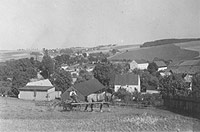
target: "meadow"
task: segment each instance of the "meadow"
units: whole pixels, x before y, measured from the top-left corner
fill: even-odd
[[[62,108],[58,107],[54,109],[50,107],[44,106],[37,106],[35,101],[27,101],[13,98],[5,97],[0,97],[0,131],[48,131],[187,131],[200,130],[200,127],[198,130],[198,126],[200,126],[200,121],[197,119],[176,114],[165,110],[153,108],[140,108],[132,107],[112,106],[110,107],[111,111],[108,111],[108,107],[103,107],[104,112],[100,112],[96,107],[95,112],[85,112],[81,109],[76,111],[62,111]]]

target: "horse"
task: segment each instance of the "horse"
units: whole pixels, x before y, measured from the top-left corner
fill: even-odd
[[[104,91],[105,92],[99,93],[93,93],[85,97],[85,101],[89,103],[91,103],[91,104],[86,104],[85,109],[86,112],[88,107],[90,105],[91,109],[91,111],[93,111],[93,107],[94,103],[93,105],[92,102],[108,102],[112,101],[113,94],[109,93],[108,93]],[[101,103],[100,106],[100,112],[102,112],[102,109],[103,103]],[[109,104],[107,103],[106,104],[109,108]]]

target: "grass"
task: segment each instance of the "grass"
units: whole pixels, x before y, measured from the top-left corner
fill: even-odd
[[[183,131],[187,131],[194,130],[196,126],[199,126],[200,124],[199,120],[187,117],[172,113],[168,111],[152,108],[144,109],[140,109],[132,107],[126,107],[112,106],[110,107],[111,111],[109,112],[107,106],[103,107],[104,112],[101,113],[97,107],[94,112],[84,112],[82,107],[82,109],[78,111],[61,112],[62,108],[57,107],[53,110],[48,107],[44,106],[37,106],[34,101],[28,101],[17,99],[0,97],[0,131]]]
[[[176,61],[180,60],[193,59],[195,57],[199,56],[199,52],[190,50],[182,49],[180,47],[173,45],[164,45],[162,46],[148,47],[136,49],[135,50],[131,50],[127,52],[120,54],[114,56],[109,58],[111,60],[121,60],[125,59],[127,60],[144,59],[150,61],[152,61],[155,57],[166,60],[172,60]]]

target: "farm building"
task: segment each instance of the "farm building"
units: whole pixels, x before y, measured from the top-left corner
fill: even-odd
[[[29,82],[25,87],[21,88],[19,88],[19,96],[17,96],[21,99],[32,100],[40,100],[49,101],[55,99],[58,93],[58,92],[55,91],[55,88],[48,79],[44,79],[46,80],[42,80],[33,82]]]
[[[142,70],[147,69],[147,68],[149,64],[148,62],[142,59],[140,60],[134,60],[131,62],[130,63],[130,69],[133,70],[137,68],[138,69]]]
[[[78,83],[68,89],[61,95],[61,99],[64,101],[68,99],[70,99],[69,94],[69,93],[72,89],[76,91],[77,92],[78,100],[83,101],[85,101],[85,96],[88,96],[89,94],[97,92],[104,89],[105,87],[104,85],[100,83],[97,79],[91,79],[89,80],[84,82]]]
[[[168,68],[167,67],[167,66],[164,61],[154,61],[154,62],[158,67],[158,71],[163,71]]]
[[[141,91],[140,80],[140,76],[136,74],[132,73],[128,73],[126,74],[122,74],[116,75],[114,83],[114,88],[115,92],[117,92],[119,88],[123,88],[130,92],[134,92],[136,88],[139,93]]]

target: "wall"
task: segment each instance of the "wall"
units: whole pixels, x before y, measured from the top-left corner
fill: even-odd
[[[143,64],[138,64],[138,69],[144,70],[145,68],[146,70],[149,64],[147,63],[141,63]]]
[[[45,91],[35,91],[36,97],[34,97],[34,91],[20,91],[19,96],[20,99],[31,100],[48,100],[47,97],[47,92]]]
[[[159,70],[158,71],[164,70],[163,71],[166,69],[168,68],[166,67],[161,67],[157,69]]]
[[[133,70],[136,68],[138,68],[138,64],[133,60],[130,64],[130,69]]]
[[[56,93],[55,88],[52,88],[47,91],[48,101],[52,100],[56,98],[57,92]]]

